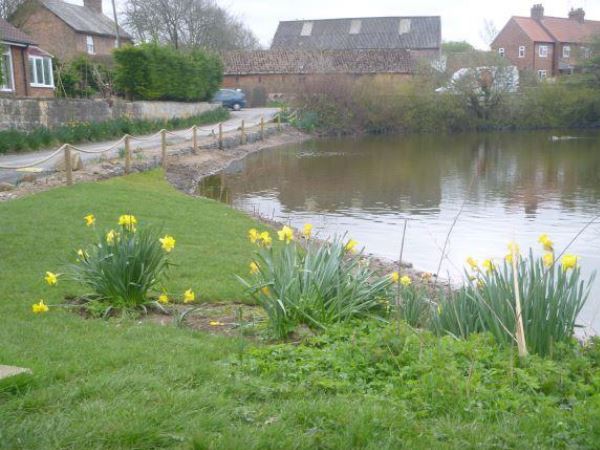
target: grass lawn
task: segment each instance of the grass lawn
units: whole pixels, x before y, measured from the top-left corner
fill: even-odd
[[[160,326],[131,319],[85,320],[75,314],[53,308],[47,315],[32,315],[30,306],[41,298],[56,306],[72,288],[63,283],[51,289],[43,284],[45,270],[60,271],[61,264],[76,257],[73,252],[88,240],[92,231],[84,226],[82,216],[94,212],[100,229],[112,227],[120,214],[133,213],[141,222],[161,225],[178,240],[172,259],[178,264],[167,284],[172,293],[192,288],[205,300],[235,301],[245,297],[233,274],[246,274],[253,249],[245,237],[254,220],[213,201],[188,197],[170,188],[159,171],[104,181],[58,189],[0,205],[0,343],[0,363],[32,368],[34,375],[21,383],[0,383],[0,449],[148,449],[152,448],[243,449],[553,448],[597,448],[600,444],[600,380],[577,375],[587,395],[572,394],[572,403],[541,399],[545,387],[522,375],[518,400],[498,391],[498,414],[480,414],[477,391],[467,393],[467,401],[455,401],[461,394],[456,383],[479,382],[475,355],[472,371],[455,368],[451,361],[478,349],[461,348],[453,352],[421,346],[422,354],[431,359],[423,363],[418,345],[413,354],[420,364],[419,383],[410,382],[411,395],[402,392],[392,395],[379,388],[358,389],[298,381],[293,375],[309,368],[312,373],[321,370],[325,381],[333,363],[308,363],[316,354],[295,355],[293,347],[281,366],[290,371],[274,376],[263,370],[244,370],[243,362],[269,347],[169,326]],[[358,368],[366,373],[377,367],[384,356],[366,347],[333,344],[330,355],[341,352],[349,373]],[[557,365],[538,364],[555,374]],[[492,367],[485,373],[491,376],[500,369]],[[335,369],[343,380],[345,370]]]

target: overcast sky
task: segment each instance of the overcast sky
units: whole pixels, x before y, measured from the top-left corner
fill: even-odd
[[[429,0],[369,0],[365,1],[347,0],[216,0],[219,4],[240,17],[255,32],[264,47],[269,45],[280,20],[311,19],[353,17],[436,15],[442,16],[443,40],[465,40],[480,48],[486,47],[480,35],[484,20],[492,20],[499,30],[512,15],[529,15],[532,4],[543,2],[547,15],[566,17],[571,7],[583,7],[587,12],[586,18],[600,20],[600,0]],[[105,10],[110,14],[110,0],[104,0]],[[69,0],[75,3],[82,3],[82,0]]]

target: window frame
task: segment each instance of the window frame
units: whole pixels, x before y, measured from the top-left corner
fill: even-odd
[[[95,55],[96,53],[95,43],[94,39],[92,35],[86,35],[86,53],[89,55]]]
[[[518,57],[522,59],[526,57],[526,46],[519,46],[518,53]]]
[[[569,59],[571,56],[571,46],[569,45],[564,45],[562,48],[562,55],[563,59]]]
[[[499,56],[504,58],[506,54],[506,49],[504,47],[500,47],[498,50],[498,54]]]
[[[314,21],[307,21],[303,22],[302,27],[300,34],[301,37],[308,37],[312,36],[313,29],[314,25]]]
[[[8,55],[8,64],[10,87],[8,84],[4,85],[4,71],[5,67],[3,66],[3,75],[1,80],[0,78],[0,92],[15,92],[14,68],[13,63],[12,51],[10,46],[6,46],[5,52],[1,53],[2,61],[4,65],[4,57]]]
[[[30,73],[31,78],[30,81],[30,86],[36,88],[46,88],[55,89],[53,70],[52,58],[45,56],[29,55]],[[37,61],[41,61],[42,75],[42,83],[39,82],[38,75]],[[46,83],[45,74],[45,67],[46,60],[49,65],[49,69],[48,74],[50,79],[50,83]]]
[[[548,76],[547,75],[548,71],[546,70],[541,69],[539,70],[538,71],[538,79],[539,81],[543,81],[547,79]]]
[[[548,58],[549,56],[549,46],[544,44],[538,46],[538,54],[540,58]]]

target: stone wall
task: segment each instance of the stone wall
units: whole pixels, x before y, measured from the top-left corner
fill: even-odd
[[[77,99],[43,99],[21,98],[0,98],[0,130],[14,128],[22,130],[29,130],[42,126],[50,128],[54,128],[69,122],[101,122],[125,116],[135,119],[167,119],[194,116],[218,108],[218,104],[200,103],[154,102],[139,101],[135,102]]]

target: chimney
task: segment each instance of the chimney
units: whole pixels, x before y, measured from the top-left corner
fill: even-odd
[[[532,7],[531,12],[531,17],[536,20],[542,20],[544,17],[544,8],[542,4],[536,4]]]
[[[84,0],[83,2],[85,7],[90,9],[98,13],[102,14],[103,12],[102,4],[102,0]]]
[[[577,20],[578,22],[583,24],[585,21],[585,12],[583,8],[573,9],[573,7],[569,13],[569,19]]]

